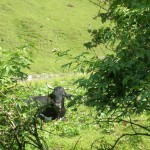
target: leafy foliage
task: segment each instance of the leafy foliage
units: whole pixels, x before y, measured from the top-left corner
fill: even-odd
[[[92,50],[100,45],[105,45],[105,48],[98,51],[105,51],[105,49],[113,49],[113,54],[106,55],[104,58],[101,58],[98,53],[94,52],[94,56],[90,58],[87,53],[83,53],[76,57],[71,56],[68,54],[71,61],[68,65],[63,65],[66,67],[76,63],[77,69],[82,68],[81,71],[82,73],[86,73],[87,76],[79,79],[76,82],[79,86],[85,88],[86,92],[85,95],[87,99],[86,103],[91,106],[96,106],[98,113],[98,120],[104,122],[111,123],[116,121],[123,122],[123,117],[128,116],[134,113],[142,113],[144,112],[149,113],[150,107],[150,39],[150,2],[147,0],[142,1],[138,0],[131,1],[125,0],[110,0],[106,1],[96,0],[90,0],[95,4],[100,7],[101,11],[99,13],[95,18],[96,19],[100,18],[103,24],[99,29],[89,30],[92,37],[91,41],[84,44],[87,49],[91,50],[90,53],[94,51]],[[129,122],[133,130],[133,133],[124,134],[118,138],[115,144],[111,146],[105,142],[102,145],[102,149],[113,149],[121,138],[125,136],[136,136],[140,135],[145,136],[150,136],[149,128],[146,124],[142,126],[140,124],[136,124],[134,121],[130,120]],[[140,134],[136,129],[135,131],[135,126],[144,129]],[[105,114],[105,118],[103,118],[103,114]],[[108,27],[108,23],[110,24]]]
[[[27,75],[21,70],[24,68],[29,68],[29,66],[31,62],[31,60],[27,57],[27,53],[25,49],[18,49],[15,51],[3,50],[1,47],[0,52],[0,58],[1,56],[0,65],[0,83],[2,86],[2,87],[6,85],[10,85],[14,83],[17,83],[18,80],[21,80],[27,77]]]
[[[1,86],[0,93],[0,123],[1,121],[0,128],[0,147],[2,147],[2,149],[18,149],[22,150],[26,148],[27,145],[31,145],[40,149],[44,149],[43,147],[42,140],[38,133],[37,122],[36,112],[38,110],[35,108],[33,108],[27,105],[23,99],[31,92],[30,89],[18,84],[18,80],[19,81],[23,79],[27,76],[22,70],[24,68],[29,68],[31,61],[29,58],[25,49],[18,49],[15,51],[10,51],[2,50],[1,48],[0,72],[1,76],[0,77],[0,82]]]
[[[143,1],[143,2],[136,0],[132,2],[128,1],[123,1],[114,0],[103,3],[104,2],[98,3],[100,7],[108,10],[104,13],[100,12],[97,16],[97,18],[100,17],[105,25],[105,22],[109,20],[111,25],[110,27],[103,27],[99,29],[89,31],[93,37],[91,41],[84,44],[89,50],[99,45],[104,44],[108,47],[113,47],[115,53],[111,55],[107,55],[102,59],[96,56],[92,57],[87,63],[87,60],[82,61],[81,66],[86,64],[86,68],[83,67],[85,72],[89,73],[89,78],[81,80],[79,80],[79,84],[87,90],[86,94],[89,100],[90,101],[95,103],[98,109],[103,110],[111,111],[115,111],[120,107],[123,115],[133,112],[142,112],[150,109],[150,103],[149,99],[150,95],[150,51],[149,53],[150,45],[150,41],[149,37],[150,33],[150,21],[149,17],[150,11],[150,3],[147,1]],[[105,8],[105,3],[107,6]]]

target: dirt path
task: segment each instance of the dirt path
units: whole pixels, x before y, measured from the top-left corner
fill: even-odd
[[[79,76],[84,74],[78,73],[65,73],[51,74],[41,73],[43,74],[38,74],[28,75],[27,81],[43,80],[44,80],[48,79],[46,80],[59,77],[74,76]]]

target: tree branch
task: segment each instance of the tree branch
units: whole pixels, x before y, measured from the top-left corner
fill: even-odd
[[[117,144],[121,138],[123,138],[125,136],[139,136],[137,135],[144,136],[150,136],[150,134],[144,133],[135,133],[133,134],[123,134],[118,138],[114,144],[110,149],[110,150],[114,149]]]

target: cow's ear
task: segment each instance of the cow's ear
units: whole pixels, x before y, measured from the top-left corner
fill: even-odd
[[[67,94],[66,92],[65,97],[69,100],[70,100],[72,96],[71,94]]]

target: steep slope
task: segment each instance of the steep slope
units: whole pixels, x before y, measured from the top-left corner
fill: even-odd
[[[31,66],[31,72],[35,73],[48,72],[56,72],[60,71],[60,63],[56,63],[54,54],[50,51],[54,48],[64,50],[70,49],[75,54],[83,50],[84,50],[83,43],[90,38],[87,30],[90,24],[94,28],[99,24],[92,19],[97,13],[97,8],[93,4],[86,0],[64,0],[60,1],[52,0],[22,0],[24,1],[16,0],[15,1],[9,0],[1,0],[0,3],[0,46],[5,49],[14,49],[17,47],[22,47],[27,46],[32,53],[33,58],[34,62]]]

